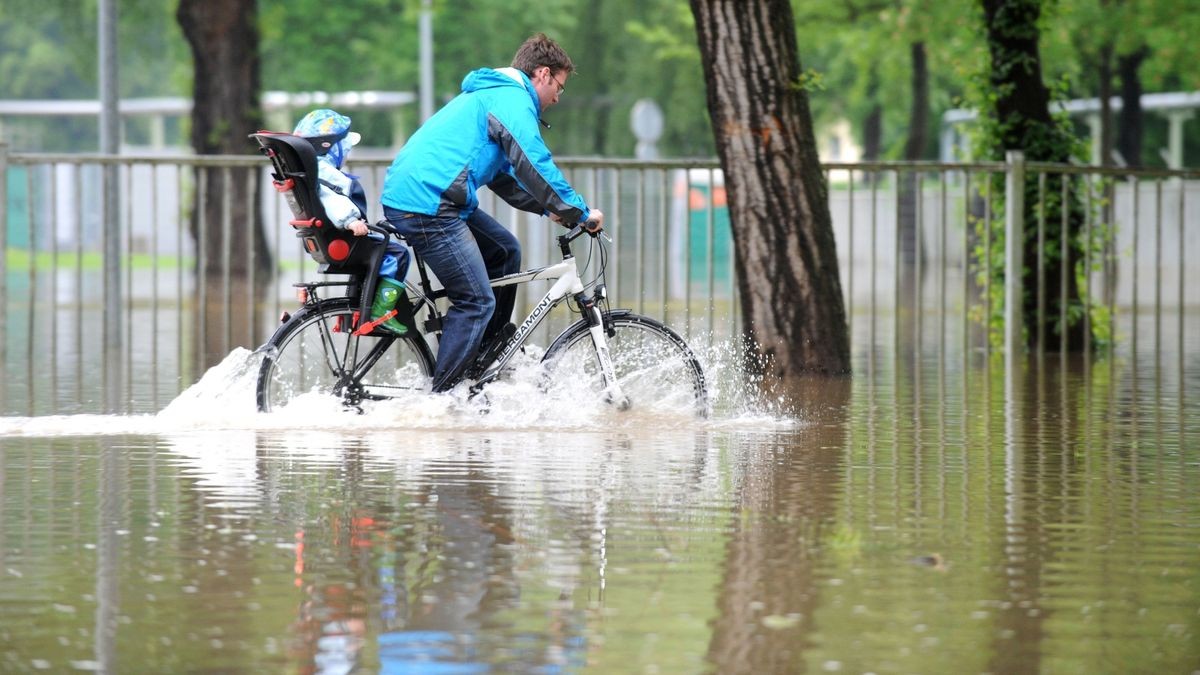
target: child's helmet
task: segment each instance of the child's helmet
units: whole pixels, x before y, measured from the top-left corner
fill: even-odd
[[[296,126],[293,133],[309,139],[318,155],[327,155],[339,169],[344,162],[351,148],[362,139],[358,133],[350,131],[351,119],[330,109],[317,109],[308,113]]]

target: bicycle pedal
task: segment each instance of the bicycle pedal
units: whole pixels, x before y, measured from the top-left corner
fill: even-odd
[[[517,332],[514,324],[510,323],[502,327],[487,346],[483,348],[467,373],[466,377],[470,379],[478,379],[496,359],[510,339]]]

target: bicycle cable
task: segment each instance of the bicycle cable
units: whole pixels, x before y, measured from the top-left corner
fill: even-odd
[[[584,291],[593,290],[597,285],[606,286],[605,279],[608,257],[606,248],[602,242],[597,241],[598,235],[589,242],[587,259],[579,273],[580,278],[585,277],[587,272],[591,267],[595,258],[595,250],[599,248],[599,263],[598,272],[591,282],[584,285]],[[602,311],[607,311],[607,297],[601,298],[602,305]],[[568,305],[570,312],[577,314],[582,313],[573,306]]]
[[[589,242],[587,259],[579,273],[580,278],[585,278],[588,271],[591,267],[593,260],[594,252],[598,244],[593,236],[591,243]],[[585,285],[585,290],[589,289],[595,285],[595,279],[590,283]]]

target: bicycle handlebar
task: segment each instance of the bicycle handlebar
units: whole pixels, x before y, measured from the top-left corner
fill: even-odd
[[[399,236],[399,234],[391,224],[390,222],[385,219],[373,224],[368,223],[368,229],[386,236]]]
[[[604,228],[600,227],[594,230],[589,230],[584,227],[589,221],[572,225],[567,225],[559,222],[561,226],[570,230],[562,237],[567,237],[568,241],[572,241],[583,234],[588,234],[594,238],[598,236],[603,232]]]

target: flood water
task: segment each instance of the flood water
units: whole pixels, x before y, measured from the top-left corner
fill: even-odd
[[[855,377],[803,387],[796,408],[758,403],[726,407],[708,421],[584,410],[574,401],[530,401],[521,391],[496,393],[487,412],[434,396],[357,416],[332,409],[282,417],[255,415],[248,353],[236,353],[158,415],[0,417],[0,671],[403,673],[520,672],[1193,673],[1200,663],[1200,363],[1127,354],[1089,362],[1033,358],[1007,374],[1001,360],[928,353],[897,359],[884,348],[858,357]]]

